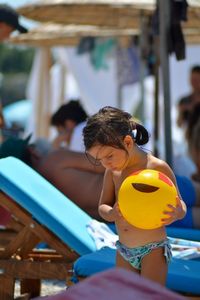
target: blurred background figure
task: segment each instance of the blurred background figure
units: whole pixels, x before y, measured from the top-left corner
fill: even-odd
[[[196,130],[194,130],[195,124],[198,117],[199,111],[195,112],[195,106],[199,103],[200,105],[200,65],[193,65],[190,70],[190,80],[191,92],[187,95],[181,98],[178,103],[177,112],[177,124],[180,130],[181,141],[176,146],[174,151],[178,153],[174,155],[174,170],[176,174],[186,176],[189,178],[194,178],[192,177],[199,173],[198,169],[200,170],[198,166],[196,152],[197,154],[197,145]]]
[[[2,42],[8,38],[12,32],[16,30],[21,33],[26,33],[28,30],[23,26],[19,23],[19,16],[17,12],[10,6],[6,4],[0,4],[0,42]],[[5,124],[2,108],[2,106],[0,102],[0,131],[5,125]],[[2,134],[0,134],[0,143],[2,139]]]
[[[180,127],[187,127],[187,123],[189,118],[189,115],[194,106],[198,103],[200,103],[200,65],[196,65],[192,67],[190,73],[190,79],[191,89],[192,89],[190,94],[183,97],[179,100],[178,107],[178,112],[177,125]]]
[[[188,124],[186,132],[186,138],[188,145],[188,151],[196,167],[196,172],[195,172],[191,175],[192,179],[198,182],[200,182],[200,100],[193,108],[193,109],[190,113],[188,121]],[[200,77],[200,72],[199,75]]]
[[[12,32],[16,30],[20,32],[21,33],[26,33],[28,30],[23,26],[19,23],[19,16],[18,14],[13,8],[6,4],[1,4],[0,7],[0,42],[1,42],[8,38]]]
[[[85,124],[87,118],[87,114],[81,104],[78,98],[77,100],[72,100],[67,103],[63,105],[52,115],[51,120],[51,125],[57,128],[56,129],[58,134],[56,138],[54,139],[52,144],[54,149],[57,149],[61,147],[67,148],[70,150],[80,152],[84,152],[84,148],[82,134],[82,130]]]

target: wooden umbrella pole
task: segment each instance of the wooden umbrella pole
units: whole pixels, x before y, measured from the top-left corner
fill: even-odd
[[[155,80],[154,91],[154,149],[153,151],[155,156],[159,157],[159,69],[158,62],[156,62],[154,69],[154,76]]]
[[[164,122],[165,144],[165,157],[168,164],[172,167],[173,163],[172,143],[171,124],[171,104],[170,83],[169,64],[168,45],[167,38],[169,30],[170,22],[170,1],[163,0],[159,0],[159,18],[160,30],[159,34],[160,38],[160,55],[161,67],[163,87],[164,105]]]
[[[145,43],[146,35],[146,20],[143,11],[141,11],[140,16],[140,30],[139,41],[140,59],[140,71],[139,69],[140,75],[139,79],[140,85],[140,92],[141,110],[141,120],[144,125],[145,123],[145,98],[145,90],[144,86],[145,70],[145,65],[146,67],[144,56]]]

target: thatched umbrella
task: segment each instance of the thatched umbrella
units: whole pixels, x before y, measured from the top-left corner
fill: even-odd
[[[91,37],[106,37],[104,38],[116,37],[121,40],[125,42],[131,37],[139,34],[139,29],[127,29],[101,28],[96,26],[84,25],[85,26],[79,25],[64,25],[58,24],[46,23],[30,30],[28,33],[19,35],[13,36],[9,39],[9,42],[17,44],[25,44],[31,46],[49,46],[49,47],[62,45],[71,46],[77,46],[79,43],[81,38],[90,36]]]
[[[19,13],[27,17],[28,18],[43,22],[50,21],[65,24],[86,24],[122,28],[136,28],[140,27],[140,21],[141,15],[150,15],[155,8],[157,0],[45,0],[26,5],[19,9]],[[168,126],[171,125],[170,110],[171,110],[170,103],[169,67],[168,59],[166,35],[169,24],[169,1],[165,0],[159,0],[160,10],[160,28],[161,48],[160,52],[162,69],[163,72],[164,90],[165,120],[166,156],[168,163],[172,165],[172,156],[171,131]],[[187,29],[200,27],[200,0],[188,0],[189,7],[188,10],[188,20],[186,25]]]
[[[121,28],[136,28],[140,26],[141,9],[143,14],[150,15],[155,8],[156,0],[40,0],[25,5],[18,9],[18,12],[28,18],[42,22],[51,22],[65,24],[74,24],[103,26]],[[187,25],[188,28],[192,28],[199,27],[200,23],[200,0],[188,0],[189,7],[188,12],[189,15]]]
[[[55,23],[70,24],[91,25],[112,27],[121,28],[135,28],[139,26],[140,22],[140,9],[145,7],[145,12],[148,14],[153,8],[152,3],[155,1],[150,1],[140,0],[142,1],[136,0],[41,0],[43,1],[38,1],[25,5],[17,10],[18,12],[28,18],[36,20],[42,22],[48,22],[50,21]]]
[[[139,28],[137,29],[126,28],[124,29],[109,28],[96,26],[84,25],[65,25],[49,23],[45,23],[47,24],[40,25],[35,28],[31,29],[28,33],[15,35],[10,38],[9,42],[16,44],[24,44],[30,46],[47,46],[49,47],[62,45],[73,46],[77,46],[79,43],[81,38],[90,36],[93,37],[115,37],[121,41],[126,44],[131,36],[136,36],[140,34]],[[183,30],[187,43],[194,44],[200,43],[200,28],[185,28]]]

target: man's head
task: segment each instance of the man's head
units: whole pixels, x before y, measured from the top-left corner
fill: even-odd
[[[12,32],[16,30],[20,32],[21,33],[26,33],[28,30],[19,23],[19,16],[17,12],[11,7],[5,4],[0,4],[0,41],[2,41],[8,38],[11,32]]]
[[[190,80],[193,91],[194,92],[200,93],[200,65],[196,65],[191,68]]]

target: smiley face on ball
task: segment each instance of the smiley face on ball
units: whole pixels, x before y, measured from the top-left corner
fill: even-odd
[[[119,191],[118,197],[120,210],[125,219],[131,224],[137,227],[144,229],[152,229],[157,228],[162,226],[162,222],[161,220],[164,216],[163,211],[169,210],[167,204],[176,205],[176,200],[177,192],[176,188],[171,180],[164,174],[158,171],[146,169],[147,170],[142,170],[132,174],[125,179],[122,184]]]

